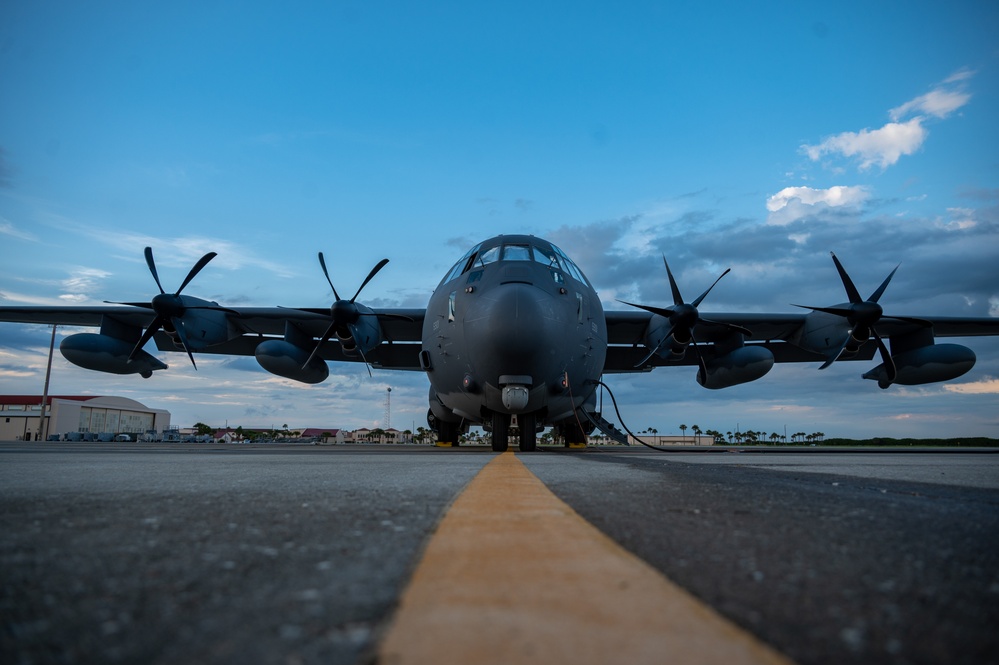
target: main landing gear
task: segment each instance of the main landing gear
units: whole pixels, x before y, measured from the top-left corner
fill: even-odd
[[[432,410],[428,410],[427,422],[431,429],[436,435],[438,445],[444,445],[454,447],[459,446],[459,439],[463,429],[461,422],[449,422],[438,419],[434,414]]]

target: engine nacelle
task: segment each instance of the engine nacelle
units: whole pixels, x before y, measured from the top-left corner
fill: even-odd
[[[773,353],[767,348],[760,346],[745,346],[736,349],[724,355],[705,362],[707,373],[699,371],[697,375],[697,380],[699,384],[708,389],[719,389],[755,380],[760,378],[770,371],[774,363]]]
[[[976,356],[972,350],[964,346],[953,344],[940,344],[925,346],[892,355],[896,368],[896,378],[894,383],[905,385],[917,385],[954,379],[968,372],[976,363]],[[886,388],[890,385],[883,363],[862,376],[866,379],[876,380],[881,388]]]
[[[325,361],[317,355],[305,366],[312,352],[301,348],[284,340],[268,340],[257,345],[255,355],[257,362],[270,373],[301,382],[311,384],[322,383],[329,375],[329,368]]]
[[[86,369],[117,374],[139,374],[145,378],[149,378],[154,370],[167,369],[167,365],[143,350],[138,351],[130,363],[128,358],[136,344],[106,335],[91,333],[77,333],[63,339],[60,345],[61,354],[70,362]]]

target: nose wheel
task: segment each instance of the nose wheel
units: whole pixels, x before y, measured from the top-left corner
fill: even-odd
[[[492,417],[492,450],[495,452],[504,452],[508,450],[510,417],[507,415],[499,413],[494,413]]]
[[[517,416],[519,433],[519,448],[521,452],[532,452],[537,449],[536,414],[521,414]],[[492,417],[492,427],[491,440],[493,452],[504,452],[508,450],[511,418],[507,414],[494,413]]]

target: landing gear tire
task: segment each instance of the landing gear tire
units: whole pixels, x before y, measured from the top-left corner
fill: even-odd
[[[524,414],[517,417],[520,431],[520,441],[519,446],[521,452],[534,452],[537,447],[536,414]]]
[[[453,447],[458,447],[459,443],[459,427],[457,423],[450,423],[441,421],[438,425],[438,440],[443,443],[448,443]]]
[[[564,447],[568,448],[572,445],[586,444],[587,438],[585,433],[578,424],[572,423],[572,424],[564,426]]]
[[[510,420],[508,415],[498,413],[494,413],[492,419],[492,431],[491,435],[492,449],[495,452],[507,452],[509,441],[509,428]]]

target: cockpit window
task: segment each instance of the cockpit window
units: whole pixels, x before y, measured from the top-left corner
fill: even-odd
[[[500,248],[499,246],[494,246],[482,252],[477,258],[475,265],[477,267],[483,266],[487,264],[492,263],[499,260]]]
[[[472,248],[455,264],[441,283],[443,284],[451,281],[472,267],[472,260],[481,245],[481,243]]]
[[[535,245],[533,248],[534,257],[535,261],[546,265],[550,267],[561,268],[557,255],[554,252]]]
[[[441,284],[447,283],[475,268],[480,268],[497,261],[534,261],[548,266],[556,283],[560,285],[564,284],[563,272],[585,285],[589,284],[582,272],[557,246],[531,242],[527,244],[513,244],[497,245],[481,250],[482,244],[474,246],[453,266]],[[481,274],[469,281],[475,281]]]
[[[576,265],[556,246],[552,245],[552,249],[557,253],[563,265],[564,269],[580,282],[588,286],[589,284],[585,277]]]
[[[531,259],[530,247],[527,245],[504,245],[503,249],[502,260],[507,261],[530,261]]]

